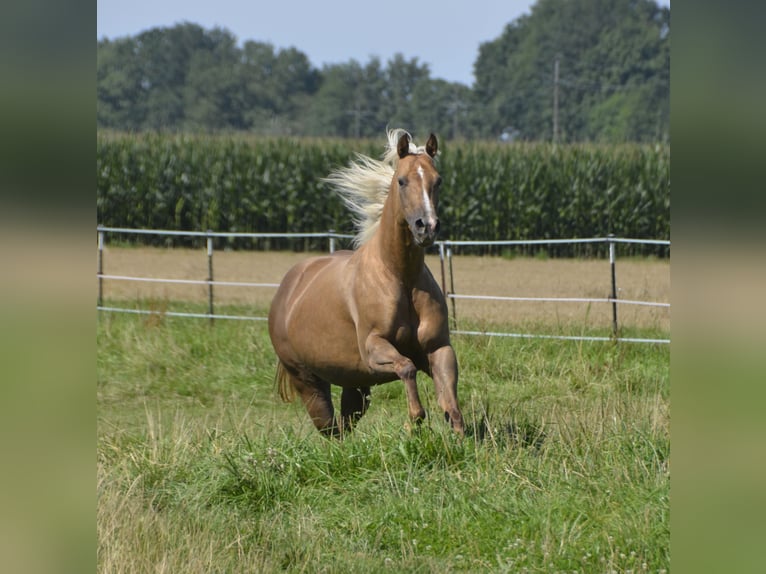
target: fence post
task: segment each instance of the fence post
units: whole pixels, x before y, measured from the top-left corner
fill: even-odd
[[[101,229],[98,230],[98,299],[97,304],[99,307],[103,306],[103,261],[104,239],[104,231]]]
[[[207,239],[208,274],[208,292],[209,306],[210,324],[214,325],[214,306],[213,283],[214,278],[213,275],[213,237],[208,234]],[[210,229],[207,233],[211,233]]]
[[[450,293],[446,287],[446,281],[445,266],[444,262],[445,258],[445,250],[443,241],[438,241],[439,251],[441,275],[441,286],[444,296],[448,299],[450,299],[449,295]],[[453,312],[451,318],[452,327],[456,329],[455,306],[454,299],[452,299],[452,308]],[[450,260],[450,282],[452,286],[452,278],[451,276],[452,272],[451,259]],[[448,257],[451,257],[451,251],[448,247],[447,251]],[[453,285],[451,289],[455,289]]]
[[[444,257],[445,259],[444,244],[442,241],[438,241],[439,249],[439,253],[441,273],[441,285],[442,291],[445,296],[447,295],[445,274]]]
[[[328,232],[329,242],[329,251],[332,255],[335,251],[335,239],[334,235],[335,231],[334,229],[330,229]]]
[[[449,265],[450,285],[450,294],[454,294],[454,281],[452,259],[452,253],[451,248],[447,248],[447,257]],[[451,302],[452,310],[452,319],[454,328],[457,329],[456,303],[454,298],[450,298]]]
[[[610,265],[611,269],[611,295],[612,303],[613,325],[613,335],[616,339],[619,334],[617,312],[617,290],[616,283],[615,260],[615,249],[614,234],[609,234],[608,237]]]

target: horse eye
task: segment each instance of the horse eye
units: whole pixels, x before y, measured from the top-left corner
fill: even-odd
[[[440,175],[435,182],[434,187],[438,188],[439,187],[440,187],[442,183],[442,179]]]
[[[406,186],[407,182],[407,179],[404,177],[399,177],[398,180],[399,185],[402,187]]]

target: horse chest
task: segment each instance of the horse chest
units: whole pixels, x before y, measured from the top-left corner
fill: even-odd
[[[408,324],[399,324],[396,328],[393,338],[394,342],[397,347],[409,347],[414,343],[416,339],[414,336],[414,330],[412,326]]]
[[[418,314],[411,300],[402,300],[398,307],[398,313],[391,319],[390,336],[392,341],[396,347],[402,351],[412,350],[419,348],[418,339],[418,329],[420,322]]]

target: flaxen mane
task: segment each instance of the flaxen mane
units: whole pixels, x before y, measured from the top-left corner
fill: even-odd
[[[402,129],[387,130],[388,142],[381,161],[356,153],[356,160],[351,162],[348,166],[333,172],[325,179],[341,197],[344,203],[352,212],[357,233],[353,243],[357,248],[373,236],[379,224],[385,201],[398,163],[397,142],[402,135],[408,133]],[[416,146],[410,141],[410,154],[425,154],[425,148]]]

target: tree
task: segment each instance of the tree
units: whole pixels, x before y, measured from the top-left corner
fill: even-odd
[[[276,59],[274,48],[271,44],[252,41],[246,41],[242,49],[239,72],[243,92],[242,99],[244,120],[247,127],[256,131],[267,131],[271,121],[274,116],[278,97],[273,84],[273,78]]]
[[[125,38],[113,41],[106,39],[98,42],[97,63],[97,121],[99,126],[128,130],[136,130],[142,127],[145,114],[145,107],[142,101],[141,67],[136,54],[137,50],[135,39]]]
[[[482,135],[494,137],[509,125],[517,128],[525,139],[551,139],[553,122],[553,93],[558,92],[558,123],[562,140],[645,141],[657,139],[667,132],[669,112],[669,10],[647,0],[539,0],[530,13],[507,25],[500,37],[481,46],[474,68],[476,77],[475,93],[477,108],[473,117]],[[558,82],[554,81],[553,70],[557,60],[560,73]]]
[[[425,137],[430,132],[438,133],[442,138],[464,138],[472,135],[472,127],[470,121],[469,113],[471,106],[471,90],[467,86],[457,83],[452,83],[439,79],[419,80],[415,86],[412,96],[412,102],[413,130]]]
[[[385,104],[383,100],[385,96],[386,80],[378,58],[372,58],[366,67],[354,60],[344,64],[331,65],[323,67],[321,86],[311,104],[310,109],[309,133],[320,135],[334,135],[344,137],[366,137],[378,135],[385,126]]]
[[[415,124],[415,117],[413,103],[413,97],[419,82],[429,81],[430,76],[427,64],[419,64],[417,58],[406,60],[402,54],[398,53],[387,63],[385,74],[385,83],[381,105],[383,115],[392,126],[411,126]]]
[[[240,47],[235,36],[225,29],[206,30],[192,23],[148,30],[134,37],[98,42],[97,93],[98,126],[132,130],[244,130],[258,133],[353,137],[376,137],[387,127],[401,126],[418,135],[433,131],[446,138],[479,137],[495,139],[505,133],[526,140],[551,140],[555,120],[560,141],[642,141],[667,140],[669,128],[670,11],[649,0],[538,0],[529,13],[508,24],[497,39],[481,44],[474,66],[476,81],[473,88],[432,78],[427,64],[396,54],[384,65],[374,56],[365,64],[352,60],[315,69],[305,54],[293,47],[277,51],[271,44],[248,40]],[[557,61],[559,76],[553,78]]]
[[[293,47],[276,53],[272,45],[249,41],[239,49],[236,37],[226,30],[218,28],[207,31],[195,24],[183,23],[170,28],[153,28],[133,37],[113,41],[103,40],[98,45],[97,92],[97,114],[99,126],[135,130],[256,130],[262,132],[290,133],[301,130],[300,118],[304,116],[308,98],[317,91],[320,74],[311,65],[306,55]]]
[[[186,111],[186,120],[185,125],[194,129],[211,131],[219,129],[241,130],[246,127],[243,115],[241,77],[238,73],[239,56],[235,37],[225,30],[215,29],[208,36],[207,49],[196,50],[188,65],[189,79],[183,93]]]
[[[313,69],[307,55],[294,48],[279,51],[275,59],[271,81],[272,88],[275,98],[273,103],[274,117],[277,123],[283,126],[279,133],[300,133],[304,131],[305,112],[310,98],[317,92],[319,84],[319,74],[317,70]]]
[[[141,87],[144,93],[142,99],[145,104],[146,114],[143,121],[143,127],[153,129],[175,129],[184,121],[184,89],[186,84],[191,61],[200,49],[211,49],[212,40],[205,30],[196,24],[184,23],[171,28],[153,28],[136,36],[137,54],[141,71]]]

